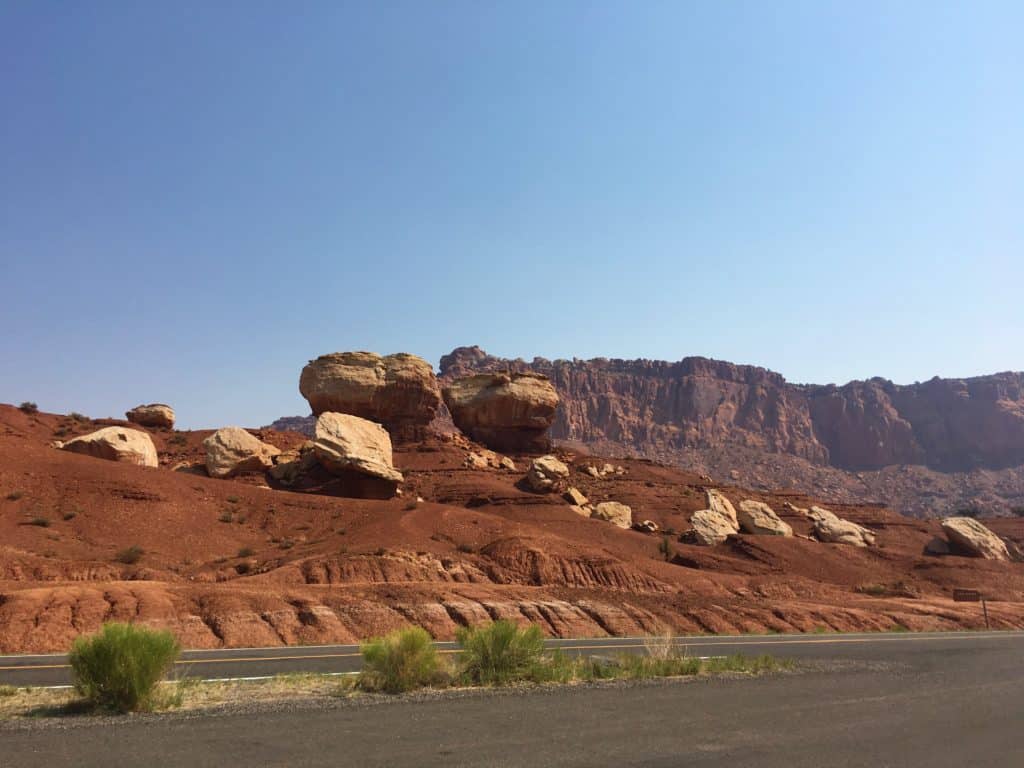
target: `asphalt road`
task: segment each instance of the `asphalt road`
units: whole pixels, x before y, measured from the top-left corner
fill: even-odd
[[[770,654],[779,657],[821,659],[835,657],[838,651],[857,645],[856,657],[886,659],[886,649],[894,642],[913,642],[962,643],[992,637],[1003,638],[1016,635],[1024,640],[1024,633],[960,633],[882,634],[727,636],[675,637],[675,642],[695,656],[727,655],[737,653],[748,655]],[[361,668],[361,656],[358,645],[327,645],[185,651],[174,672],[175,677],[197,677],[205,679],[259,677],[298,672],[316,673],[355,672]],[[65,655],[0,656],[0,684],[17,685],[65,685],[70,683],[70,670]],[[558,639],[546,641],[549,648],[561,648],[572,654],[598,655],[624,652],[641,653],[645,650],[644,638],[600,638],[596,639]],[[440,641],[436,645],[445,653],[456,653],[456,643]]]
[[[113,722],[81,720],[61,728],[0,727],[0,764],[13,768],[159,765],[166,768],[218,766],[417,766],[529,766],[597,766],[811,768],[851,767],[880,768],[980,768],[1024,765],[1024,667],[1021,663],[1024,639],[1020,633],[756,638],[742,650],[845,660],[830,669],[756,678],[666,682],[630,687],[566,688],[357,705],[334,703],[317,708],[223,714],[193,718],[177,716],[135,718]],[[687,645],[730,651],[750,638],[702,638]]]

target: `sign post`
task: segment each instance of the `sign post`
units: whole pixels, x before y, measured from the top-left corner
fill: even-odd
[[[965,589],[955,588],[953,591],[953,599],[957,602],[981,602],[986,626],[986,629],[990,629],[990,624],[987,609],[986,601],[979,591],[974,589]]]

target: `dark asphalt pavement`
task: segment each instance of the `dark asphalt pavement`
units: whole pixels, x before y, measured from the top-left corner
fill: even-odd
[[[358,645],[330,645],[185,651],[173,675],[213,679],[235,677],[258,677],[297,672],[321,673],[358,671],[362,665]],[[889,643],[910,641],[915,643],[980,641],[987,637],[1009,637],[1010,633],[978,633],[862,634],[677,637],[674,641],[694,655],[705,656],[734,654],[757,655],[766,653],[781,657],[804,658],[828,658],[837,656],[837,650],[852,646],[888,647]],[[70,683],[70,672],[65,655],[23,655],[19,656],[0,656],[0,684],[17,685],[62,685]],[[558,639],[546,641],[549,648],[560,647],[570,653],[592,655],[623,652],[643,652],[645,647],[643,638],[597,638],[593,639]],[[435,644],[445,652],[455,652],[456,643],[442,642]],[[858,652],[871,655],[871,649],[863,648]]]
[[[966,633],[962,635],[823,636],[755,638],[752,644],[736,646],[752,638],[702,638],[686,643],[693,650],[762,652],[836,661],[835,668],[748,679],[717,679],[623,687],[565,688],[360,705],[337,703],[318,708],[191,717],[171,716],[111,722],[80,720],[68,726],[33,728],[0,726],[0,762],[5,768],[131,766],[144,762],[168,768],[218,766],[445,766],[588,766],[815,768],[978,768],[1024,766],[1024,667],[1021,663],[1024,639],[1020,633]]]

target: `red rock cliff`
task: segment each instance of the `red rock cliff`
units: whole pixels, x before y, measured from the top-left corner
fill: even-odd
[[[1024,465],[1024,373],[1004,373],[967,379],[937,379],[904,387],[879,378],[838,386],[794,385],[770,370],[701,358],[687,358],[675,363],[645,360],[508,360],[490,356],[477,347],[460,347],[441,359],[441,376],[445,379],[480,371],[529,370],[549,375],[563,400],[552,429],[553,437],[590,443],[607,439],[647,453],[683,448],[737,445],[799,456],[815,463],[849,469],[876,469],[895,464],[921,464],[947,471]]]

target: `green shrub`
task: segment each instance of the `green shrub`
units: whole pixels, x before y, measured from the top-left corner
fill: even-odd
[[[375,638],[363,644],[361,648],[365,669],[360,673],[358,683],[363,690],[399,693],[443,682],[444,674],[440,657],[429,634],[418,626],[395,631],[382,638]]]
[[[237,557],[241,558],[250,557],[254,554],[254,550],[250,547],[243,547],[237,552]]]
[[[116,554],[115,559],[119,562],[125,564],[134,564],[138,562],[144,554],[144,550],[137,545],[132,545],[122,550],[121,550]]]
[[[36,403],[29,401],[25,401],[20,404],[19,408],[23,413],[31,415],[38,413],[38,407]]]
[[[539,626],[533,625],[521,629],[513,621],[501,620],[484,626],[459,628],[455,636],[463,649],[459,660],[461,676],[465,681],[480,685],[499,685],[527,679],[532,669],[538,665],[544,653],[544,638]]]
[[[69,657],[75,690],[94,705],[123,712],[150,709],[154,702],[154,691],[160,680],[164,678],[180,653],[180,645],[172,633],[120,623],[108,623],[96,635],[76,638]]]

